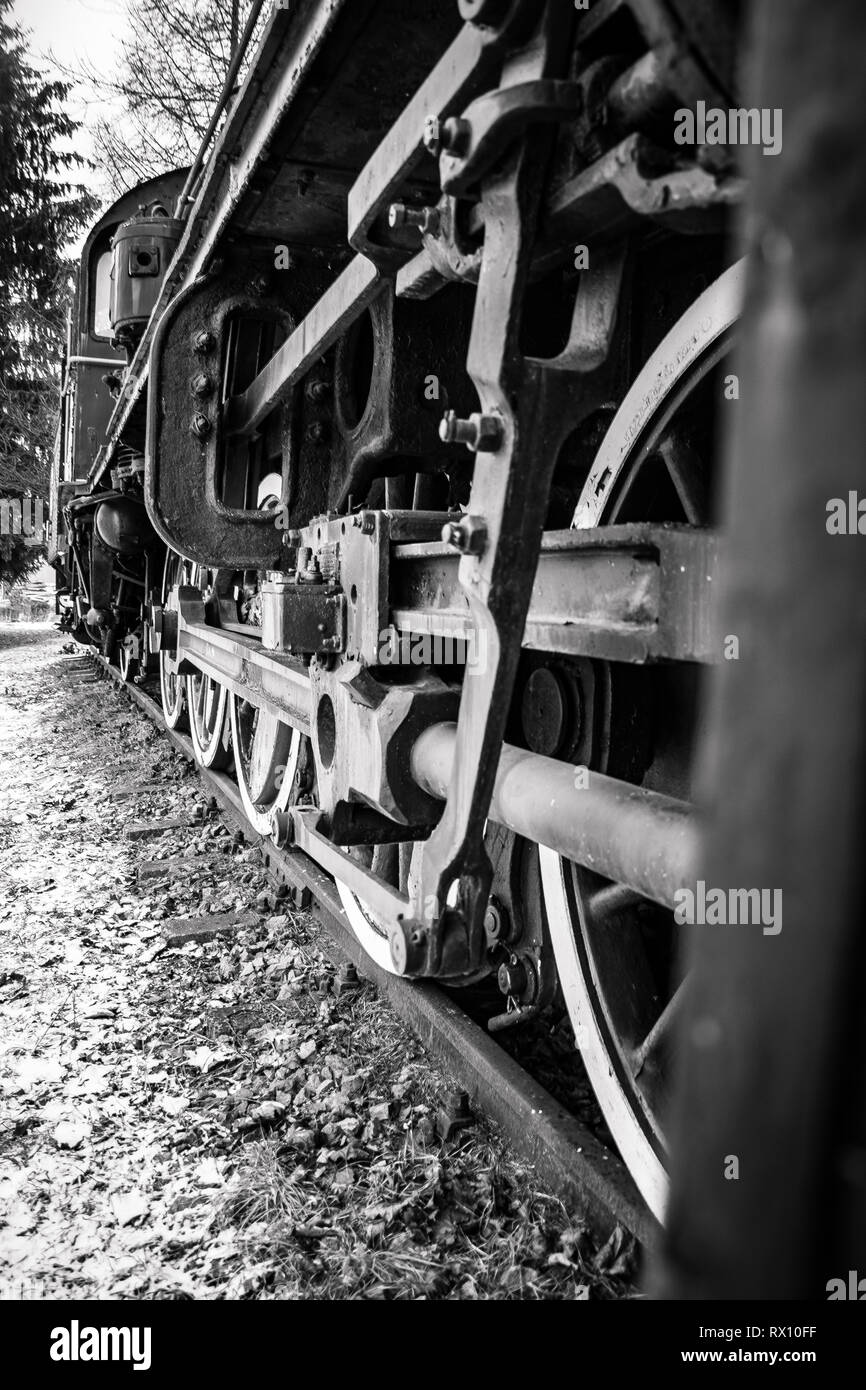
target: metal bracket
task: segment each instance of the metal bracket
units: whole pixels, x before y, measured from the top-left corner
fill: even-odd
[[[276,569],[281,560],[282,538],[273,511],[231,507],[220,497],[220,480],[224,467],[228,433],[219,404],[219,383],[225,367],[224,340],[235,317],[275,320],[287,332],[295,322],[284,302],[250,291],[250,267],[195,282],[172,300],[154,333],[149,362],[148,422],[145,461],[145,499],[152,524],[167,545],[202,565],[262,570]],[[301,287],[295,278],[290,285],[296,293]]]
[[[556,458],[574,411],[586,411],[592,392],[576,384],[606,362],[616,319],[625,254],[597,260],[592,273],[582,279],[568,348],[551,363],[524,357],[520,345],[522,303],[528,280],[542,199],[548,135],[536,127],[482,184],[482,204],[486,233],[468,364],[479,395],[483,416],[502,420],[496,439],[477,453],[468,512],[485,520],[488,538],[484,554],[461,560],[460,575],[477,632],[486,644],[486,661],[463,684],[452,776],[444,815],[425,846],[421,864],[419,899],[430,927],[426,937],[424,973],[441,973],[446,935],[457,921],[470,965],[480,964],[485,950],[484,915],[493,874],[483,837],[529,605]],[[548,4],[534,48],[506,64],[502,82],[524,88],[528,70],[535,70],[535,80],[546,80],[563,60],[569,15],[558,4]]]
[[[562,80],[538,79],[503,88],[484,95],[471,104],[457,123],[460,147],[456,152],[443,152],[440,158],[440,175],[443,192],[453,196],[465,196],[482,177],[515,138],[524,134],[529,125],[543,123],[558,123],[579,115],[583,104],[583,92],[578,84]]]
[[[326,585],[306,585],[287,575],[273,574],[262,585],[262,645],[265,650],[281,653],[320,654],[335,654],[346,650],[346,596],[341,591]]]

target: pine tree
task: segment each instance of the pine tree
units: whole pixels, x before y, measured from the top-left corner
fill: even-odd
[[[44,77],[28,60],[24,30],[10,19],[12,0],[0,0],[0,498],[46,497],[59,400],[59,365],[72,266],[66,250],[94,214],[94,199],[73,179],[81,160],[68,149],[79,127],[64,109],[70,86]],[[41,553],[12,534],[0,535],[0,579],[15,582],[37,562]]]

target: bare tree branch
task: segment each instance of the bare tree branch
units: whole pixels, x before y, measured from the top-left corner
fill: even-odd
[[[119,70],[113,74],[100,73],[91,66],[67,74],[85,80],[116,108],[118,115],[98,120],[93,131],[97,159],[116,195],[143,180],[192,162],[219,97],[232,56],[234,10],[232,4],[213,5],[213,0],[127,0],[128,38],[122,43]],[[253,0],[236,0],[236,24],[244,26]]]

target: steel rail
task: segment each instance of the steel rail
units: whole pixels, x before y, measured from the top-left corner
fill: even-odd
[[[467,1091],[473,1103],[499,1125],[515,1149],[533,1166],[537,1179],[584,1219],[599,1239],[606,1239],[617,1224],[626,1228],[645,1248],[655,1247],[661,1230],[641,1198],[624,1164],[520,1066],[458,1003],[435,984],[409,981],[379,969],[363,951],[348,923],[335,883],[312,860],[297,850],[280,850],[260,838],[247,819],[236,784],[224,773],[204,769],[196,759],[190,738],[166,727],[160,704],[141,688],[124,682],[118,669],[91,650],[85,654],[165,734],[179,753],[195,765],[202,783],[249,843],[260,846],[265,867],[274,881],[310,891],[315,905],[315,912],[337,957],[351,960],[461,1088]]]

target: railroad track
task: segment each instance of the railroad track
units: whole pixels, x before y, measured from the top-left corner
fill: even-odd
[[[197,759],[190,737],[166,726],[160,702],[144,689],[125,680],[118,668],[92,650],[85,655],[101,676],[111,680],[197,770],[201,782],[245,840],[259,848],[265,869],[275,885],[285,884],[315,914],[340,959],[352,961],[362,976],[367,977],[476,1106],[501,1127],[516,1150],[532,1164],[539,1180],[581,1215],[600,1239],[605,1239],[619,1223],[645,1247],[652,1247],[660,1230],[621,1160],[557,1100],[445,991],[430,983],[412,982],[381,969],[364,953],[346,919],[336,885],[310,858],[297,850],[282,850],[263,840],[247,818],[237,786],[227,773],[204,768]]]

